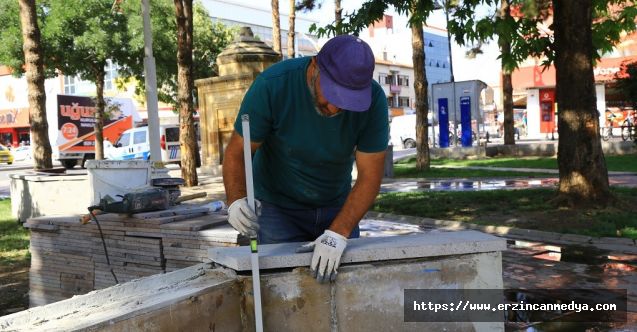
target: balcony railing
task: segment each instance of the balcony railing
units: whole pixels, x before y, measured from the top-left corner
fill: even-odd
[[[392,84],[390,86],[390,93],[400,93],[401,91],[401,86]]]

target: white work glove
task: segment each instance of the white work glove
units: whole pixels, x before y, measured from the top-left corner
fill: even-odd
[[[300,247],[295,251],[298,253],[313,251],[312,260],[310,266],[312,276],[322,283],[335,280],[341,257],[347,245],[347,238],[335,232],[329,230],[325,230],[324,234],[320,236],[314,241]]]
[[[252,238],[256,237],[259,229],[259,226],[257,222],[258,215],[260,211],[261,205],[260,201],[255,200],[256,208],[256,212],[249,206],[247,198],[245,197],[232,202],[228,209],[228,222],[238,231],[243,235]]]

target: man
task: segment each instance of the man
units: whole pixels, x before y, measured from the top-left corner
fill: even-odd
[[[328,41],[316,57],[290,59],[273,65],[258,76],[244,97],[231,139],[224,153],[223,176],[227,196],[229,220],[232,226],[246,236],[258,234],[259,242],[264,244],[285,242],[314,241],[302,247],[302,251],[314,251],[310,268],[319,281],[333,280],[348,238],[359,237],[358,223],[373,202],[378,192],[383,175],[384,155],[388,141],[388,122],[386,97],[381,87],[373,81],[374,57],[370,47],[358,37],[342,35]],[[249,114],[255,193],[260,212],[258,216],[249,208],[246,197],[241,118],[243,114]],[[351,186],[351,172],[354,159],[359,173],[355,185]]]

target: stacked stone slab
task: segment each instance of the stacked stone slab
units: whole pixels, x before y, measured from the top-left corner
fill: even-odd
[[[227,223],[227,216],[222,214],[209,214],[205,208],[184,205],[169,210],[131,215],[106,214],[98,216],[113,271],[120,283],[146,276],[173,271],[207,261],[207,251],[210,247],[235,246],[244,240]],[[83,226],[79,221],[79,216],[58,216],[31,218],[23,226],[31,229],[30,306],[43,305],[95,290],[105,288],[116,284],[107,262],[98,228],[94,221]]]

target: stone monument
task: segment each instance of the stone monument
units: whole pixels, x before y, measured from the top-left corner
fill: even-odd
[[[233,130],[233,125],[245,93],[258,74],[281,59],[280,55],[263,42],[256,39],[249,27],[242,27],[238,38],[216,57],[219,70],[219,76],[194,81],[198,91],[201,132],[202,156],[202,169],[204,173],[216,175],[220,174],[224,151]]]

